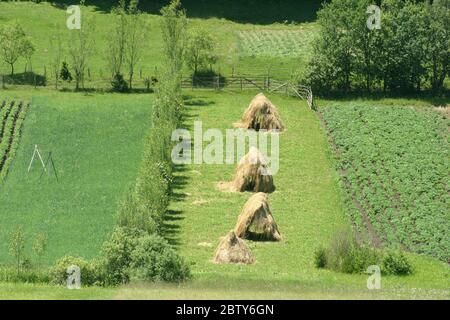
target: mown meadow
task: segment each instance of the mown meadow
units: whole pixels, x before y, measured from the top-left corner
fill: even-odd
[[[234,228],[238,215],[251,193],[230,193],[219,190],[218,183],[232,180],[236,165],[185,164],[172,166],[170,132],[176,127],[193,131],[195,121],[202,121],[204,131],[211,128],[226,132],[240,117],[258,91],[180,89],[174,80],[191,73],[184,64],[168,63],[161,28],[165,21],[158,11],[169,1],[143,2],[141,6],[148,29],[145,49],[136,69],[136,88],[143,88],[145,77],[156,76],[160,82],[154,89],[124,94],[111,92],[107,55],[113,5],[111,1],[88,1],[82,16],[95,24],[95,49],[87,61],[86,90],[72,91],[73,83],[62,82],[58,91],[54,89],[51,65],[56,53],[49,39],[60,31],[65,49],[62,60],[70,62],[67,47],[70,43],[69,31],[57,29],[66,19],[65,6],[72,3],[62,0],[49,3],[19,2],[0,2],[0,24],[17,20],[37,49],[30,60],[20,59],[16,66],[17,73],[33,70],[38,76],[46,76],[47,87],[10,85],[0,91],[0,107],[4,99],[31,102],[21,127],[21,139],[15,139],[14,157],[9,157],[7,173],[0,172],[0,279],[16,279],[15,258],[11,245],[15,230],[20,226],[25,238],[24,264],[17,267],[46,274],[45,280],[34,283],[0,283],[0,299],[405,299],[449,299],[449,270],[448,119],[430,105],[448,106],[448,97],[427,95],[385,97],[379,92],[362,96],[347,94],[315,100],[319,111],[311,110],[305,100],[267,92],[268,97],[277,107],[286,129],[280,136],[280,168],[274,179],[276,191],[268,196],[274,218],[283,237],[282,242],[245,241],[256,258],[256,264],[214,264],[212,258],[221,238]],[[206,5],[203,1],[187,0],[182,2],[187,11],[189,29],[203,28],[210,32],[217,44],[218,61],[212,67],[226,77],[233,74],[268,75],[288,79],[304,74],[320,27],[316,20],[320,1],[277,1],[271,0],[240,2],[222,0]],[[382,290],[368,290],[366,265],[350,274],[318,266],[317,257],[320,248],[336,245],[334,238],[338,230],[349,230],[354,230],[358,240],[367,244],[369,249],[383,254],[391,249],[400,249],[409,269],[406,275],[382,274]],[[66,263],[82,260],[90,276],[97,272],[107,281],[92,281],[78,291],[64,288]],[[27,169],[36,144],[45,160],[51,154],[56,170],[49,166],[45,173],[36,158],[29,173]],[[47,269],[62,257],[69,255],[81,258],[57,264],[57,284],[48,284]],[[36,256],[34,241],[45,234],[46,247],[42,256]],[[0,120],[10,127],[9,109],[6,103],[0,110]],[[106,79],[107,89],[96,90],[95,79]],[[9,73],[8,65],[0,63],[0,75]],[[168,279],[188,279],[179,283],[161,283]]]

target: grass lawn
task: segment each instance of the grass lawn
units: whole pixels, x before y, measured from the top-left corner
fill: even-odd
[[[70,290],[64,287],[59,286],[28,284],[10,284],[0,283],[0,300],[65,300],[69,299],[74,300],[96,300],[109,299],[113,298],[116,293],[116,289],[94,288],[83,288],[79,290]]]
[[[27,255],[30,256],[31,243],[38,232],[48,236],[48,250],[42,261],[46,264],[52,264],[56,259],[68,254],[91,258],[96,256],[101,245],[115,223],[114,216],[118,202],[134,179],[142,156],[143,140],[149,129],[152,99],[150,95],[131,95],[64,93],[35,90],[29,93],[12,91],[0,93],[6,96],[25,96],[32,93],[32,105],[25,120],[23,133],[17,154],[5,183],[0,188],[0,263],[8,263],[11,259],[8,252],[9,237],[12,231],[19,225],[23,226],[27,239]],[[27,170],[35,143],[39,147],[45,160],[51,150],[58,175],[58,182],[52,171],[40,178],[42,172],[39,161],[35,161],[30,174]]]

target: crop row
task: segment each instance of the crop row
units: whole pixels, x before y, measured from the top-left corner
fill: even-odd
[[[0,175],[0,183],[5,178],[12,160],[13,159],[18,146],[20,132],[28,106],[28,104],[21,102],[12,101],[10,102],[4,101],[0,103]]]
[[[442,115],[427,109],[419,110],[403,107],[378,107],[363,105],[340,106],[334,105],[323,109],[322,114],[335,149],[338,168],[347,193],[348,210],[356,227],[364,232],[371,228],[375,233],[371,238],[389,246],[400,246],[411,251],[432,255],[446,261],[450,261],[450,238],[448,234],[450,229],[450,164],[449,131],[450,121]]]
[[[242,31],[238,32],[238,43],[241,55],[248,56],[298,56],[307,48],[311,40],[307,32],[282,30],[254,30],[252,31]]]

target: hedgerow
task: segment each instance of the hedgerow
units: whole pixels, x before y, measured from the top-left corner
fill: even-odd
[[[135,184],[131,188],[119,208],[118,215],[118,225],[111,237],[104,245],[102,258],[105,284],[112,285],[128,282],[131,277],[141,280],[183,281],[190,276],[189,269],[184,261],[164,238],[162,227],[167,214],[170,199],[173,165],[171,159],[171,151],[173,144],[171,140],[172,131],[180,124],[182,118],[181,75],[182,50],[185,28],[185,13],[181,8],[178,0],[174,0],[162,10],[163,18],[163,31],[167,58],[165,71],[161,75],[155,91],[156,95],[152,118],[152,127],[145,143],[143,158]]]

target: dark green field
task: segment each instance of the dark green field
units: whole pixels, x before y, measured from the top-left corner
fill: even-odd
[[[32,100],[32,105],[27,116],[19,149],[10,172],[4,184],[0,186],[0,262],[3,264],[11,261],[8,249],[10,233],[18,226],[23,226],[27,240],[27,255],[31,255],[31,244],[37,234],[42,233],[48,236],[48,250],[43,259],[45,263],[51,264],[58,258],[66,254],[79,255],[89,258],[95,257],[100,247],[115,223],[114,216],[118,202],[137,174],[137,169],[141,156],[143,140],[149,128],[152,98],[147,95],[89,95],[69,93],[37,93]],[[50,151],[57,170],[58,181],[50,165],[48,173],[41,176],[43,168],[37,158],[33,165],[29,174],[27,169],[31,159],[35,144],[37,144],[45,161]]]

